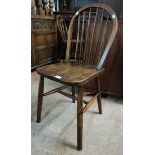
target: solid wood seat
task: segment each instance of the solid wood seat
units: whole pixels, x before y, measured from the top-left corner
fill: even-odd
[[[102,114],[102,110],[101,95],[99,77],[104,71],[104,63],[114,39],[117,31],[117,18],[113,10],[109,7],[102,3],[91,3],[79,9],[72,18],[69,27],[69,29],[63,40],[67,40],[66,59],[64,63],[53,64],[46,66],[38,68],[37,71],[40,75],[40,79],[38,95],[37,121],[37,123],[41,122],[41,114],[43,101],[43,97],[55,93],[59,93],[68,97],[72,99],[73,103],[77,99],[77,149],[82,150],[83,123],[83,113],[87,111],[97,98],[99,114]],[[83,86],[93,79],[95,79],[97,90],[96,94],[92,98],[90,101],[83,100]],[[44,92],[44,77],[64,84],[68,86],[62,86],[58,88],[51,90],[47,92]],[[72,85],[72,94],[67,93],[62,90]],[[65,32],[66,28],[62,25],[60,31]],[[74,59],[71,60],[71,53],[74,49]],[[63,20],[58,16],[57,21],[63,23]],[[75,96],[75,86],[78,90],[77,92],[77,96]],[[75,47],[72,47],[73,39],[75,43]]]
[[[103,73],[104,69],[100,70],[97,70],[95,65],[76,64],[71,63],[60,63],[56,64],[53,64],[41,67],[37,69],[37,72],[41,75],[45,76],[47,78],[51,79],[55,81],[57,81],[67,85],[76,86],[80,86],[85,84],[90,80],[98,76]],[[56,77],[58,76],[62,77],[60,78]]]

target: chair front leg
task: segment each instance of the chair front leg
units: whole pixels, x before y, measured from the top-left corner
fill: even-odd
[[[41,121],[41,113],[42,109],[43,97],[44,83],[44,77],[42,76],[40,76],[39,88],[38,93],[38,99],[37,112],[37,123],[40,123]]]
[[[95,78],[96,86],[97,90],[99,94],[97,98],[98,105],[99,113],[100,114],[102,114],[102,109],[101,96],[100,84],[99,77],[97,77]]]
[[[82,150],[82,143],[83,129],[83,87],[79,86],[81,87],[78,87],[78,92],[77,107],[77,148],[78,150]]]

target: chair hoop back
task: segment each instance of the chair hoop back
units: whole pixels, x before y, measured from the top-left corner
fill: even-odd
[[[109,7],[103,3],[91,3],[81,8],[76,12],[72,18],[69,26],[67,42],[66,57],[66,61],[69,62],[70,60],[70,53],[72,46],[71,47],[72,41],[72,39],[76,39],[75,54],[75,62],[85,64],[89,64],[96,65],[97,69],[101,69],[104,63],[110,48],[116,35],[118,23],[117,22],[117,17],[114,11]],[[77,34],[76,36],[73,34]]]

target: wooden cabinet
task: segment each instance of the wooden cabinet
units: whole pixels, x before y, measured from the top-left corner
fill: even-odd
[[[87,4],[92,3],[103,3],[107,5],[113,9],[116,14],[118,19],[121,20],[123,19],[123,0],[59,0],[59,10],[56,11],[60,12],[58,11],[62,12],[60,11],[65,12],[70,12],[68,11],[74,12],[76,11],[81,7]],[[57,6],[57,3],[56,4]]]
[[[58,59],[57,42],[57,34],[56,19],[50,16],[42,16],[38,15],[40,16],[32,16],[31,19],[31,65],[32,69],[49,63],[54,62]]]

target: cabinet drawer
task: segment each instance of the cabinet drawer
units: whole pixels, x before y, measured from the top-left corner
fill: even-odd
[[[52,46],[48,46],[44,47],[46,46],[39,47],[36,51],[37,59],[37,63],[40,64],[45,63],[52,60],[53,59],[57,56],[55,51],[54,50],[54,46],[50,45]]]
[[[32,21],[31,26],[32,31],[43,31],[46,30],[44,31],[48,30],[52,31],[56,31],[56,27],[55,20],[32,20],[31,23]]]
[[[33,32],[33,33],[35,37],[35,46],[41,46],[51,44],[56,44],[57,40],[57,37],[55,32],[47,31],[45,31],[41,32],[43,31],[39,31],[37,32]]]

